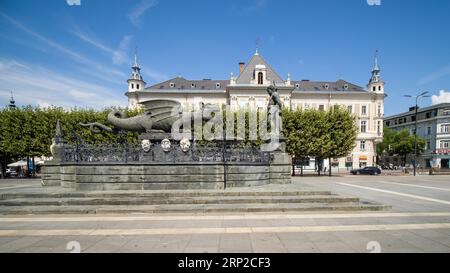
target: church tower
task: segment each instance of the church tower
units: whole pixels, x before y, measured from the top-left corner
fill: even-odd
[[[380,74],[381,70],[378,64],[378,52],[377,50],[375,57],[375,62],[374,66],[372,70],[372,76],[367,86],[368,91],[371,92],[382,94],[384,93],[384,87],[385,83],[382,81],[381,76]]]
[[[137,56],[135,53],[134,65],[133,63],[132,69],[132,73],[129,79],[127,80],[128,84],[128,92],[132,92],[141,91],[145,88],[145,83],[141,75],[140,70],[141,70],[140,66],[137,61]]]
[[[139,98],[138,92],[144,90],[146,84],[142,77],[141,72],[140,74],[141,69],[139,64],[138,63],[137,58],[137,54],[135,54],[134,63],[132,66],[132,73],[130,77],[127,81],[128,85],[128,90],[127,94],[128,98],[128,108],[130,109],[134,109],[138,108]]]

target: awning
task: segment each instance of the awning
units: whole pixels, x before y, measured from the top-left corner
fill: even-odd
[[[27,162],[22,160],[6,165],[9,167],[18,167],[27,166]]]
[[[26,160],[22,160],[6,165],[9,167],[18,167],[27,166],[27,164]],[[45,161],[43,159],[35,157],[35,163],[37,166],[40,165],[44,165]],[[31,165],[31,161],[30,159],[30,163]]]
[[[366,155],[361,155],[359,158],[360,161],[367,161],[368,159]]]

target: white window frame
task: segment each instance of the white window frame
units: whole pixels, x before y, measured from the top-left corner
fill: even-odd
[[[360,143],[360,149],[361,151],[365,151],[366,149],[366,141],[365,140],[361,140]]]
[[[368,111],[366,110],[368,110],[368,106],[366,105],[362,105],[361,110],[361,115],[363,116],[367,116],[368,115]],[[362,110],[365,109],[365,111]]]
[[[441,140],[440,143],[440,148],[442,149],[446,149],[450,148],[450,140]]]
[[[363,133],[367,133],[367,124],[368,124],[366,120],[362,120],[360,123],[360,132]],[[363,128],[363,122],[364,124],[364,131]]]
[[[353,105],[347,105],[347,110],[348,112],[353,114]]]

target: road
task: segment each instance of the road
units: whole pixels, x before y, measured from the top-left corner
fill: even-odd
[[[377,213],[370,212],[354,213],[280,213],[177,215],[171,214],[149,215],[143,214],[121,215],[66,215],[0,216],[0,252],[67,252],[71,251],[90,252],[241,252],[255,253],[268,252],[425,252],[450,252],[450,177],[412,176],[350,176],[346,177],[295,177],[293,186],[274,186],[284,188],[331,190],[337,193],[359,197],[363,200],[378,202],[392,206],[392,211]],[[19,190],[26,186],[36,186],[37,182],[32,180],[22,181],[7,180],[0,182],[0,192]]]

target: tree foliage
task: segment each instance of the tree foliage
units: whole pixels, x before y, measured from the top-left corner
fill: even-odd
[[[50,156],[50,146],[55,134],[57,119],[61,121],[63,137],[70,143],[75,143],[77,133],[85,142],[94,144],[104,142],[132,142],[138,139],[136,133],[128,133],[115,135],[104,132],[99,134],[95,134],[81,127],[78,123],[98,122],[107,124],[107,115],[113,109],[106,109],[99,111],[91,109],[73,109],[67,110],[60,107],[41,108],[28,106],[14,109],[6,108],[0,109],[0,155],[4,162],[25,157],[44,156]],[[139,111],[125,111],[129,116],[133,116],[139,113]]]
[[[354,117],[346,110],[339,107],[335,107],[327,112],[312,109],[308,110],[299,109],[292,111],[285,109],[283,112],[283,130],[287,140],[287,151],[291,154],[299,158],[305,158],[312,157],[321,160],[325,159],[338,158],[346,156],[353,150],[357,134],[357,129]]]
[[[389,128],[385,128],[384,133],[383,142],[377,146],[377,155],[381,157],[385,155],[392,156],[399,156],[402,160],[404,166],[406,163],[406,159],[408,155],[414,154],[415,144],[414,146],[415,138],[407,129],[400,131],[396,131]],[[417,150],[416,148],[417,155],[422,155],[425,151],[425,140],[417,135],[416,137]]]

